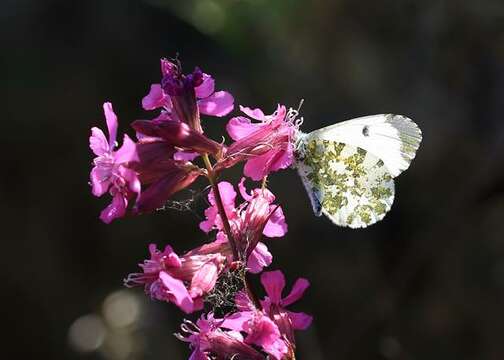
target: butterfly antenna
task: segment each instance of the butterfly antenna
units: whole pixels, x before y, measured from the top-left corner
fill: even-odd
[[[298,106],[297,111],[299,113],[303,104],[304,104],[304,99],[301,99]]]

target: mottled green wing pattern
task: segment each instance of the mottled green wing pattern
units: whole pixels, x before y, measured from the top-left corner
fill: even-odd
[[[297,167],[310,198],[316,214],[324,213],[337,225],[354,228],[365,227],[381,220],[390,209],[394,198],[394,184],[392,176],[380,159],[363,149],[339,142],[307,137],[298,152]]]

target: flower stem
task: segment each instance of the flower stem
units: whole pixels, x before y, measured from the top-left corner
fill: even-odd
[[[236,242],[232,234],[231,230],[227,216],[218,187],[216,175],[213,169],[213,167],[207,154],[203,154],[202,157],[204,161],[208,174],[207,176],[211,185],[218,211],[221,218],[226,235],[232,251],[234,261],[242,261],[246,262],[246,259],[241,259],[238,250]],[[257,297],[254,293],[245,274],[243,277],[243,285],[246,290],[249,297],[257,308],[260,308],[260,303]],[[245,267],[245,263],[241,266]]]
[[[202,157],[204,161],[208,174],[208,178],[211,185],[218,211],[221,218],[226,235],[232,251],[234,261],[238,261],[242,259],[240,259],[236,243],[231,231],[228,218],[227,217],[218,186],[215,171],[214,173],[213,167],[207,154],[203,154]]]

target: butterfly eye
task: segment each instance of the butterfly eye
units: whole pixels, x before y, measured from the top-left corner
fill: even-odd
[[[364,126],[362,130],[362,134],[367,137],[368,135],[369,137],[369,128],[366,124],[366,126]]]

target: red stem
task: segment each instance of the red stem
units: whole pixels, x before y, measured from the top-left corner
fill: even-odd
[[[228,239],[233,256],[233,260],[237,261],[241,260],[239,256],[237,245],[232,233],[222,200],[216,179],[216,175],[210,162],[208,155],[205,154],[203,157],[207,170],[208,174],[208,178],[211,185],[217,207],[221,220],[223,224],[224,230]]]
[[[203,157],[207,170],[208,174],[207,176],[211,185],[215,200],[222,223],[232,251],[234,261],[246,261],[246,259],[241,259],[236,242],[232,234],[228,219],[222,200],[218,186],[217,181],[216,174],[213,169],[212,165],[209,160],[208,155],[204,154]],[[261,306],[258,298],[253,292],[246,275],[246,273],[243,279],[244,286],[250,298],[257,308]],[[243,266],[247,266],[244,263]]]

